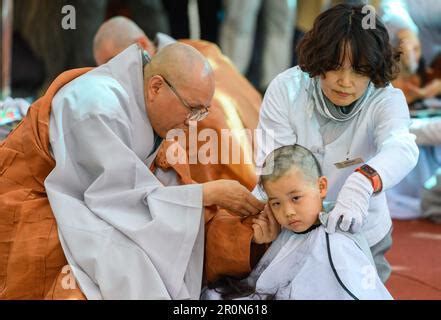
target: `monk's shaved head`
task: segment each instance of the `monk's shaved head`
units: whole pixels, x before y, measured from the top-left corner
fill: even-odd
[[[101,25],[95,36],[93,46],[94,55],[97,65],[105,63],[116,55],[141,39],[148,39],[142,29],[139,28],[134,22],[127,18],[121,16],[117,16],[110,19]]]
[[[195,89],[193,86],[199,82],[208,80],[213,81],[213,71],[207,59],[198,51],[194,48],[186,44],[178,43],[174,43],[165,47],[154,56],[151,62],[146,67],[145,77],[147,77],[159,74],[163,76],[175,86],[180,88],[183,87],[187,87],[190,89]]]
[[[180,43],[173,43],[160,50],[145,67],[144,71],[145,95],[148,116],[156,133],[164,138],[169,130],[173,129],[184,128],[188,125],[187,118],[192,110],[205,110],[210,107],[215,88],[215,81],[213,71],[207,59],[198,51],[194,48],[186,44]]]

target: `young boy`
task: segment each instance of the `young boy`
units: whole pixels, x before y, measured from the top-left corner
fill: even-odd
[[[327,178],[322,175],[320,167],[314,155],[308,150],[298,145],[281,147],[272,152],[264,163],[264,173],[261,177],[261,184],[268,198],[268,206],[265,210],[266,224],[272,225],[276,222],[282,226],[282,231],[262,258],[248,278],[239,282],[229,281],[229,286],[224,285],[218,288],[204,290],[201,299],[239,298],[246,299],[272,298],[277,299],[388,299],[392,298],[378,276],[368,244],[363,238],[340,230],[332,234],[327,234],[324,227],[327,219],[322,203],[327,193]],[[268,232],[260,232],[271,228],[254,228],[256,237],[260,238]],[[260,226],[265,224],[256,222]]]

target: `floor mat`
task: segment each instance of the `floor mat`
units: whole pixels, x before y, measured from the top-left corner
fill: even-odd
[[[392,295],[396,299],[409,299],[413,300],[426,299],[432,299],[441,300],[441,226],[425,220],[417,220],[407,221],[393,220],[393,244],[391,249],[386,256],[392,267],[392,274],[386,285]]]

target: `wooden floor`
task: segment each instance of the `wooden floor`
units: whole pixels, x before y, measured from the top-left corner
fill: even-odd
[[[441,300],[441,226],[424,220],[415,220],[407,221],[393,220],[393,244],[391,249],[386,256],[392,267],[392,274],[386,285],[393,297],[398,300],[405,299],[417,300],[422,299],[432,299]]]

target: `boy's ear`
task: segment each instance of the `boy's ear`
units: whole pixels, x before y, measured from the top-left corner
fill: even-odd
[[[326,197],[328,189],[328,182],[326,177],[325,176],[321,176],[318,180],[318,184],[321,198],[324,199]]]

